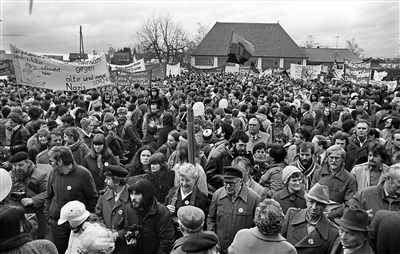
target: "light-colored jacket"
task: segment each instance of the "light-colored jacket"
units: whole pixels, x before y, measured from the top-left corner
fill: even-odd
[[[351,173],[356,177],[357,183],[357,191],[360,191],[366,188],[371,186],[370,181],[370,168],[367,161],[367,163],[357,165],[352,169]],[[383,177],[389,168],[389,166],[382,164],[380,169],[381,173],[378,184],[377,185],[381,184],[383,181]]]

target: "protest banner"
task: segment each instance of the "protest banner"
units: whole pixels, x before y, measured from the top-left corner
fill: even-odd
[[[298,79],[302,79],[306,80],[317,79],[319,74],[321,73],[322,66],[320,65],[315,66],[309,65],[303,65],[295,64],[291,63],[290,72],[290,74],[291,78]]]
[[[13,62],[17,84],[55,90],[72,91],[90,89],[107,85],[111,85],[110,77],[106,60],[105,55],[103,54],[88,61],[76,62],[65,62],[61,61],[41,55],[37,55],[20,49],[10,44],[11,51],[13,56]]]
[[[349,81],[353,83],[365,86],[369,84],[369,82],[371,74],[371,62],[365,62],[355,63],[350,61],[346,59],[344,59],[344,72],[343,76],[345,81]]]
[[[138,83],[139,84],[144,85],[149,83],[151,79],[151,71],[147,71],[133,72],[122,70],[115,70],[110,72],[110,76],[112,83],[116,84],[118,86],[125,86],[134,84]]]
[[[374,70],[373,76],[373,80],[375,81],[379,81],[384,80],[382,79],[388,75],[389,74],[385,71],[379,72],[376,70]]]
[[[109,64],[109,67],[110,65],[112,71],[117,70],[123,70],[129,72],[137,72],[146,70],[145,66],[144,59],[140,59],[140,60],[134,62],[128,65],[119,65]]]
[[[192,70],[194,70],[197,74],[201,73],[214,74],[219,73],[223,73],[226,65],[221,65],[221,66],[209,68],[202,68],[191,66]]]
[[[175,76],[180,74],[180,63],[175,64],[177,65],[171,65],[167,64],[166,68],[166,72],[168,76],[175,75]]]
[[[7,60],[4,60],[0,61],[0,76],[1,76],[11,75],[11,69],[10,62],[7,58]]]
[[[396,81],[380,81],[370,80],[370,84],[374,85],[378,85],[379,87],[384,86],[388,87],[387,88],[387,92],[391,92],[390,93],[394,92],[398,85],[398,82]]]

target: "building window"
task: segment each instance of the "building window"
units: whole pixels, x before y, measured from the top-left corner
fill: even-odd
[[[300,65],[303,63],[300,61],[298,61],[297,64]]]
[[[279,61],[275,60],[274,62],[273,60],[273,66],[279,66]]]
[[[208,64],[209,64],[213,65],[214,63],[214,59],[210,58],[209,60],[208,58]]]

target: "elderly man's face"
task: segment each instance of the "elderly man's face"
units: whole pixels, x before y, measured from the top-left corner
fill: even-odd
[[[256,135],[259,131],[259,123],[257,119],[250,119],[248,126],[249,126],[249,133],[252,135]]]
[[[306,204],[307,202],[307,209],[308,209],[307,213],[313,218],[319,218],[322,214],[323,216],[323,212],[326,206],[326,205],[315,200],[310,198],[308,198]]]
[[[364,242],[366,240],[364,232],[360,231],[356,231],[344,228],[345,227],[340,226],[339,229],[339,234],[341,241],[342,244],[344,248],[349,249],[361,246]]]
[[[361,122],[357,124],[356,129],[356,133],[358,137],[366,137],[368,135],[369,129],[368,124],[363,122]]]
[[[232,179],[225,179],[223,180],[224,186],[228,195],[230,196],[235,195],[239,192],[241,187],[242,179],[236,177]]]
[[[339,170],[343,162],[342,161],[341,152],[339,151],[333,151],[328,157],[328,164],[331,170],[335,171]]]

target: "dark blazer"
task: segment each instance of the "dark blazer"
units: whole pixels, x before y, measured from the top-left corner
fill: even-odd
[[[20,125],[20,127],[15,131],[13,133],[11,137],[10,150],[12,156],[17,153],[21,151],[28,152],[27,146],[27,142],[30,136],[30,134],[29,132],[24,126]]]
[[[131,247],[126,244],[124,228],[125,224],[126,216],[126,209],[130,206],[130,202],[128,190],[129,186],[125,184],[125,188],[122,192],[119,198],[116,203],[115,200],[114,191],[110,189],[107,190],[104,195],[100,196],[95,209],[95,213],[102,219],[105,224],[110,230],[114,230],[118,232],[118,238],[117,238],[114,252],[115,254],[132,253],[133,251],[133,247]]]
[[[374,254],[373,250],[372,249],[368,243],[368,241],[365,241],[363,245],[360,249],[358,249],[351,253],[352,254]],[[340,237],[338,237],[335,242],[331,254],[342,254],[343,252],[343,247],[341,243]]]
[[[317,224],[315,229],[309,233],[307,231],[307,226],[306,215],[307,209],[289,208],[286,215],[284,224],[283,225],[281,231],[282,236],[286,238],[296,249],[299,254],[326,254],[331,253],[334,243],[338,236],[338,230],[333,223],[328,220],[323,214],[320,220]]]
[[[373,230],[370,234],[370,244],[375,253],[400,253],[400,243],[399,245],[400,233],[399,229],[400,227],[400,211],[395,211],[379,210],[375,215],[371,223]]]

